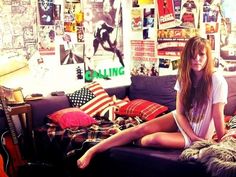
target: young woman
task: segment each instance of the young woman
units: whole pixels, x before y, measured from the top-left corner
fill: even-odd
[[[222,75],[214,71],[214,63],[212,58],[210,45],[206,39],[199,37],[193,37],[188,40],[182,52],[178,72],[178,76],[175,88],[177,91],[176,110],[167,114],[134,127],[122,131],[102,141],[91,148],[79,159],[77,161],[77,166],[82,169],[88,166],[93,156],[97,153],[103,152],[112,147],[123,145],[128,143],[134,141],[139,145],[143,147],[170,148],[185,148],[190,146],[193,142],[205,139],[210,139],[215,131],[219,140],[225,134],[224,123],[224,106],[227,102],[227,96],[228,88],[227,83]]]

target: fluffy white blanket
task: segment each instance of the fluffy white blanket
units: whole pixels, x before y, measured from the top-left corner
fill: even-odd
[[[210,141],[200,141],[196,142],[191,146],[183,151],[181,155],[180,156],[180,160],[191,161],[196,161],[200,162],[205,165],[207,170],[212,176],[219,177],[236,177],[236,137],[235,139],[236,132],[236,128],[234,128],[229,130],[227,134],[224,136],[220,142]]]

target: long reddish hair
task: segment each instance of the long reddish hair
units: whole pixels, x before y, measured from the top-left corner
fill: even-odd
[[[212,57],[211,48],[209,42],[205,39],[201,37],[197,36],[191,38],[187,41],[185,46],[181,54],[181,57],[178,70],[178,80],[180,84],[181,89],[180,96],[183,102],[183,104],[184,108],[188,111],[190,109],[194,98],[194,102],[198,105],[196,106],[203,106],[207,101],[211,92],[212,86],[212,74],[214,70],[214,62]],[[191,67],[192,58],[194,58],[200,53],[204,50],[202,49],[205,49],[207,60],[204,68],[203,69],[203,74],[201,80],[200,79],[201,84],[198,85],[197,90],[194,97],[192,96],[193,88],[193,80],[195,79]]]

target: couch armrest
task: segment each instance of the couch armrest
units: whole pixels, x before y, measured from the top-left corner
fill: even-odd
[[[68,100],[67,96],[63,95],[64,96],[48,96],[38,100],[28,101],[26,102],[29,103],[31,105],[33,121],[32,119],[32,128],[34,129],[43,125],[45,125],[45,118],[50,114],[61,109],[70,107],[70,104]]]

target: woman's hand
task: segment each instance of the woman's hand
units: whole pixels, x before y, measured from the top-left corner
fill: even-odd
[[[195,135],[191,137],[190,138],[192,142],[206,140],[203,138],[199,137],[196,135]]]

